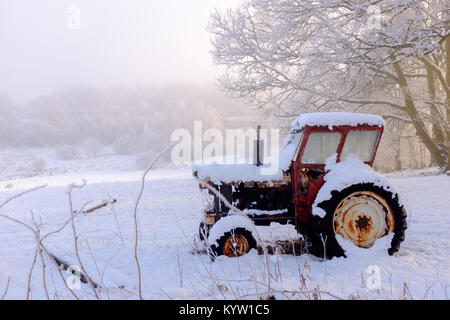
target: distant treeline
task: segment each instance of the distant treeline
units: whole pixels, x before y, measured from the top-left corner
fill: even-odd
[[[97,148],[111,145],[115,154],[134,154],[151,151],[156,151],[162,148],[169,142],[172,131],[178,128],[191,129],[195,120],[202,120],[206,126],[222,129],[227,125],[226,120],[229,116],[239,116],[253,114],[248,107],[226,97],[215,88],[186,84],[181,84],[160,88],[152,87],[118,88],[103,90],[87,87],[75,87],[63,89],[46,96],[39,97],[22,106],[15,105],[7,96],[0,96],[0,147],[45,147],[84,146],[88,151],[95,153]]]

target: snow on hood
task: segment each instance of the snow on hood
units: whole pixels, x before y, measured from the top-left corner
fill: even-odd
[[[284,179],[284,175],[283,172],[288,170],[301,140],[302,134],[300,133],[291,133],[285,139],[277,161],[273,164],[279,168],[275,174],[263,174],[262,169],[270,167],[272,164],[266,164],[262,166],[258,166],[251,164],[220,164],[216,163],[204,165],[200,164],[195,164],[192,166],[193,172],[196,172],[197,176],[200,180],[206,180],[208,179],[217,184],[241,181],[267,182],[270,181],[280,181]]]
[[[369,166],[364,163],[356,156],[352,154],[345,159],[337,163],[336,162],[336,154],[326,161],[325,171],[327,172],[324,178],[325,182],[317,195],[312,208],[313,214],[323,218],[327,213],[317,205],[332,198],[331,191],[340,191],[354,184],[367,183],[371,183],[387,191],[391,192],[393,197],[398,196],[398,194],[394,186],[384,177],[375,171]]]
[[[366,125],[370,125],[375,126],[384,127],[385,121],[380,117],[376,115],[366,114],[353,113],[337,112],[324,112],[322,113],[309,113],[300,115],[291,125],[293,129],[298,130],[302,130],[306,126],[328,126],[331,130],[333,126],[350,125],[348,126]]]
[[[201,165],[193,165],[192,168],[193,172],[196,173],[198,179],[203,180],[212,180],[210,181],[216,184],[227,183],[242,181],[266,182],[276,180],[283,180],[283,174],[282,170],[278,170],[275,174],[269,175],[262,174],[261,169],[269,167],[266,165],[258,167],[258,166],[250,164],[223,164],[213,163],[215,164]]]

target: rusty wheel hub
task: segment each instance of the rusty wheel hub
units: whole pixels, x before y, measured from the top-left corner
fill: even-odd
[[[384,236],[394,229],[394,220],[392,210],[388,203],[380,196],[369,191],[358,191],[344,198],[337,207],[333,215],[333,229],[335,234],[339,234],[344,238],[349,240],[359,247],[366,248],[372,247],[375,241],[379,238]]]
[[[223,249],[223,254],[228,257],[238,257],[248,253],[250,247],[249,243],[247,239],[244,235],[239,234],[235,234],[233,235],[232,235],[225,241]]]

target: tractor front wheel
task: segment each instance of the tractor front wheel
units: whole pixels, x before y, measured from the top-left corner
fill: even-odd
[[[223,255],[229,257],[238,257],[246,254],[252,249],[256,249],[257,245],[256,241],[253,236],[251,232],[243,228],[237,228],[224,233],[217,241],[216,239],[217,244],[211,245],[211,257],[214,261],[215,257]]]

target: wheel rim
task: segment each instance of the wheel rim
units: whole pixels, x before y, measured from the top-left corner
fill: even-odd
[[[335,234],[339,234],[344,238],[349,240],[359,247],[364,248],[368,248],[372,247],[376,240],[388,234],[389,232],[394,230],[394,219],[392,210],[388,203],[380,196],[370,191],[359,191],[349,195],[342,200],[337,207],[333,215],[333,230]]]
[[[248,253],[249,249],[249,243],[247,239],[244,235],[238,234],[234,234],[227,238],[227,239],[224,244],[223,253],[225,256],[230,257],[234,257],[238,256],[238,257]]]

